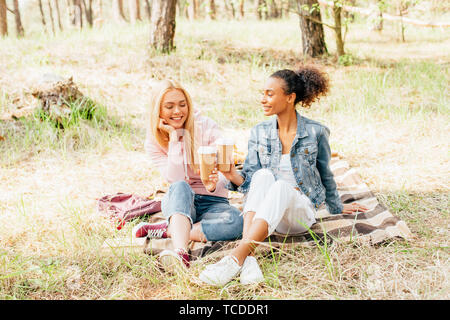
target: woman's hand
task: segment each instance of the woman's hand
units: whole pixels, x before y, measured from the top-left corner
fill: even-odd
[[[177,130],[166,122],[164,119],[160,118],[158,126],[159,129],[165,132],[169,135],[169,141],[178,141],[179,137],[178,136]]]
[[[209,176],[209,180],[207,181],[203,181],[202,179],[202,182],[207,190],[210,192],[214,192],[216,188],[219,178],[217,168],[214,168],[210,175]]]
[[[355,202],[356,203],[347,204],[343,204],[343,209],[342,214],[350,214],[355,213],[364,212],[368,211],[368,208],[360,204]]]
[[[243,182],[244,180],[242,176],[238,173],[233,160],[232,162],[231,160],[231,168],[229,172],[221,172],[227,180],[231,181],[234,184],[238,186],[240,186]]]
[[[166,132],[170,135],[171,133],[175,131],[175,128],[169,125],[164,119],[160,118],[159,121],[158,128]]]
[[[234,177],[238,174],[235,166],[233,162],[231,163],[231,167],[230,171],[226,172],[219,171],[226,177],[224,178],[226,178],[231,181],[232,178]]]

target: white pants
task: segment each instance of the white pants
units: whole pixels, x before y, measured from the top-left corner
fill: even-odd
[[[314,207],[309,198],[300,191],[296,190],[292,185],[282,180],[276,181],[271,171],[267,169],[261,169],[253,174],[243,213],[251,211],[255,212],[254,219],[264,219],[268,224],[268,235],[270,235],[275,231],[285,234],[292,233],[298,233],[306,231],[310,226],[316,222]]]

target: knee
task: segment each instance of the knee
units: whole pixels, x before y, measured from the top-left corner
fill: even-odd
[[[253,174],[252,181],[256,180],[259,181],[264,181],[268,180],[273,181],[275,180],[273,173],[268,169],[260,169]]]
[[[240,214],[239,210],[230,209],[232,210],[226,210],[222,212],[214,214],[214,218],[202,219],[202,229],[208,241],[216,241],[233,240],[238,239],[242,237],[243,223],[243,218]]]
[[[240,212],[237,208],[236,210],[232,209],[231,210],[227,210],[219,214],[218,218],[222,224],[229,225],[235,227],[239,229],[240,227],[242,230],[243,222],[243,218],[240,214]]]
[[[288,183],[282,180],[277,180],[271,187],[271,191],[276,192],[274,193],[286,192],[291,189],[292,189],[292,186]]]
[[[190,186],[186,181],[183,180],[172,183],[171,186],[170,184],[169,191],[170,193],[175,192],[186,192],[190,193],[193,192],[191,187]]]
[[[234,209],[230,212],[232,224],[239,230],[242,231],[243,227],[243,216],[241,215],[241,211],[236,208],[237,209]]]
[[[231,210],[221,214],[221,219],[223,231],[225,232],[227,240],[228,239],[236,239],[241,237],[242,236],[243,226],[243,218],[239,210]]]

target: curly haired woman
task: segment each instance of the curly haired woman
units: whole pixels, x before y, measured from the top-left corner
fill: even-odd
[[[247,194],[246,202],[243,210],[244,218],[243,236],[237,247],[217,263],[207,266],[198,277],[205,283],[220,286],[224,285],[240,274],[240,281],[244,284],[257,283],[265,279],[253,254],[258,242],[262,241],[275,231],[286,234],[306,231],[315,221],[315,211],[324,201],[331,214],[364,212],[368,209],[359,204],[342,204],[330,166],[331,152],[329,144],[329,129],[323,125],[300,115],[295,106],[308,107],[321,96],[328,92],[329,84],[326,74],[311,66],[303,66],[298,71],[280,70],[272,74],[266,82],[261,102],[264,115],[274,117],[257,125],[252,128],[248,145],[248,152],[243,169],[240,173],[233,167],[230,173],[222,173],[230,182],[230,188]]]

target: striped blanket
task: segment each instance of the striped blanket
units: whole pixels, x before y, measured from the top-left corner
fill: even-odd
[[[300,243],[311,244],[318,241],[351,241],[366,242],[373,245],[395,238],[402,239],[412,239],[412,234],[405,222],[393,215],[385,205],[379,202],[373,193],[363,181],[355,169],[349,167],[348,162],[335,155],[331,161],[331,167],[338,187],[338,191],[343,203],[357,202],[369,208],[368,212],[355,214],[343,214],[331,215],[323,204],[316,213],[316,222],[307,232],[289,235],[274,233],[266,239],[264,244],[259,246],[257,250],[266,250],[272,247],[283,247]],[[171,248],[171,239],[150,239],[128,237],[124,239],[109,239],[105,241],[104,248],[142,250],[148,254],[159,254],[162,250]],[[225,254],[236,245],[236,241],[219,241],[206,243],[190,242],[190,253],[193,260],[212,254],[221,256]],[[243,205],[243,195],[236,192],[230,192],[229,196],[231,204],[241,209]],[[151,222],[156,222],[163,218],[161,213],[157,213],[150,218]]]

